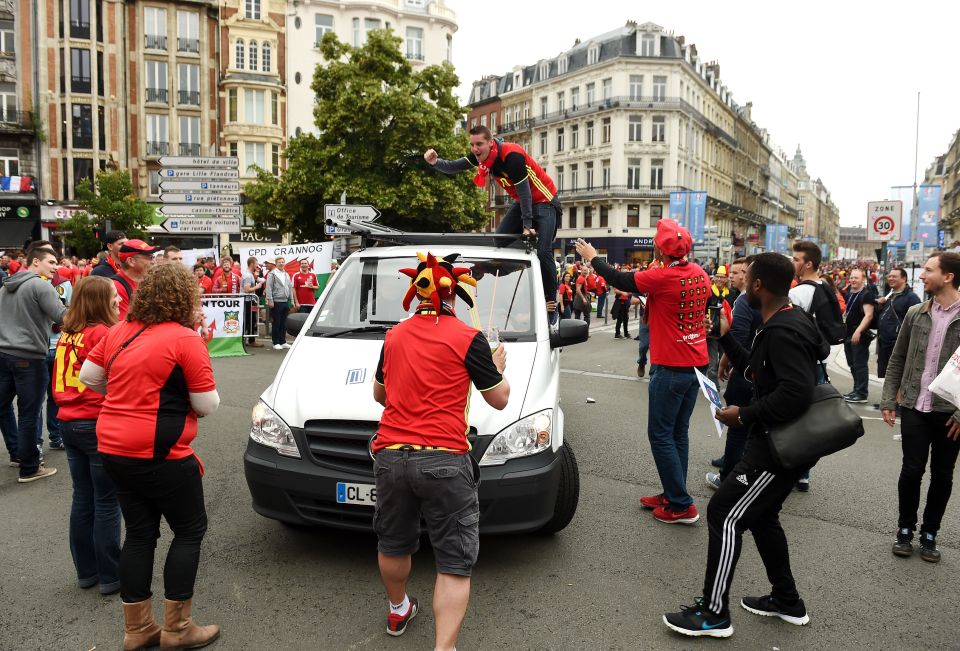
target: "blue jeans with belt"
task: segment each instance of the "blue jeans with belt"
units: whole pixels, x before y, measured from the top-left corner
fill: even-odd
[[[649,393],[648,437],[664,494],[673,510],[684,510],[694,502],[686,489],[689,445],[688,431],[689,423],[699,392],[699,384],[693,368],[679,370],[672,367],[659,366],[656,373],[650,378]]]
[[[553,244],[556,234],[557,210],[552,203],[534,203],[533,208],[533,227],[537,233],[537,247],[545,301],[555,301],[557,289],[557,273],[553,250]],[[507,212],[502,219],[497,229],[497,234],[517,234],[522,233],[523,229],[520,204],[516,202]]]

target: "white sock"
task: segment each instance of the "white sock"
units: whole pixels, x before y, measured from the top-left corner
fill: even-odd
[[[410,607],[410,601],[408,595],[405,594],[403,601],[399,604],[394,605],[393,603],[390,603],[390,608],[391,614],[400,615],[406,614]]]

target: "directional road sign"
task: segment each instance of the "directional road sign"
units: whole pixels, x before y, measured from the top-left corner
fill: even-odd
[[[325,219],[349,220],[363,222],[370,221],[374,221],[381,215],[380,211],[369,205],[325,204]],[[333,226],[326,226],[326,234],[349,233],[349,230]]]
[[[240,185],[239,181],[204,181],[200,180],[192,181],[172,181],[162,180],[160,183],[160,188],[162,192],[177,191],[203,191],[226,192],[240,192]]]
[[[164,156],[159,158],[159,163],[161,167],[191,167],[208,168],[212,167],[227,168],[239,168],[239,157],[201,157],[179,156]]]
[[[159,172],[161,179],[172,179],[174,178],[183,179],[227,180],[239,178],[239,169],[208,169],[186,168],[180,168],[178,169],[161,169]]]
[[[165,193],[160,195],[160,198],[163,203],[174,203],[232,205],[241,203],[239,195],[233,194],[206,193],[202,194],[182,193]]]
[[[185,205],[166,204],[159,207],[160,214],[167,216],[187,216],[210,215],[232,215],[239,216],[243,214],[243,210],[241,206],[237,205],[233,206],[217,205],[189,204]]]
[[[240,217],[172,217],[164,220],[161,227],[170,233],[187,233],[191,234],[204,233],[240,233]]]

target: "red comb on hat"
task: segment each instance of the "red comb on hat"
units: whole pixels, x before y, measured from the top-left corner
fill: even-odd
[[[663,254],[671,258],[680,259],[687,255],[692,247],[692,238],[688,230],[671,218],[663,218],[658,223],[654,242]]]

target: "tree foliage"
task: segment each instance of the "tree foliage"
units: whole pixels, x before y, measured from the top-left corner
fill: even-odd
[[[75,191],[77,202],[82,211],[76,214],[67,222],[66,227],[73,232],[65,238],[67,244],[82,255],[92,255],[100,250],[100,244],[93,235],[95,230],[104,228],[109,220],[110,229],[123,231],[128,237],[143,237],[143,230],[154,223],[154,208],[138,197],[134,191],[129,172],[121,169],[99,171],[96,175],[94,187],[84,181],[78,184]]]
[[[259,229],[277,226],[300,239],[315,239],[323,235],[323,204],[339,203],[344,190],[349,204],[371,204],[382,212],[381,223],[411,231],[456,231],[477,229],[485,220],[482,191],[475,187],[469,174],[445,176],[423,162],[422,152],[431,147],[447,158],[457,158],[469,150],[466,135],[453,133],[463,111],[453,92],[459,82],[450,63],[414,71],[400,50],[401,39],[388,30],[370,31],[365,46],[358,48],[340,42],[332,32],[325,35],[319,47],[327,65],[317,65],[312,85],[317,98],[313,116],[320,135],[306,134],[291,139],[285,154],[288,168],[279,180],[261,169],[256,182],[246,186],[247,212]]]

